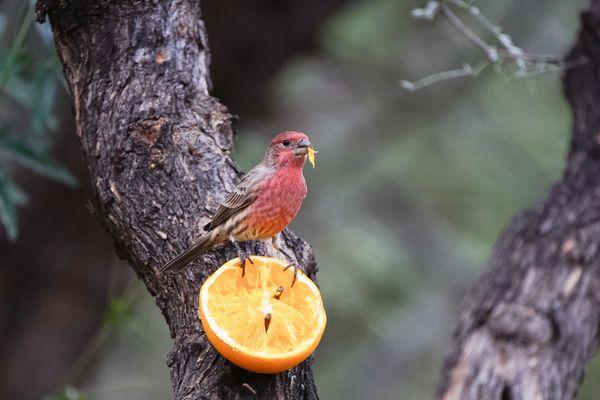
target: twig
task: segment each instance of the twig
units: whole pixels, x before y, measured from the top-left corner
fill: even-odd
[[[489,65],[489,62],[485,62],[473,68],[468,64],[464,64],[462,68],[439,72],[425,77],[414,82],[412,82],[405,80],[401,80],[400,83],[401,87],[408,91],[412,92],[437,83],[447,80],[470,76],[476,76]]]
[[[440,72],[425,77],[414,82],[400,80],[401,87],[411,92],[441,81],[469,76],[475,76],[491,63],[495,65],[498,72],[502,73],[502,64],[509,60],[517,69],[508,69],[506,75],[514,79],[529,78],[543,73],[559,71],[578,66],[588,62],[588,58],[582,57],[575,60],[564,60],[554,55],[527,53],[514,44],[510,35],[503,33],[501,28],[489,18],[484,15],[478,8],[462,0],[431,0],[422,8],[415,8],[410,12],[413,17],[432,21],[437,14],[442,14],[452,25],[485,53],[488,61],[480,63],[479,67],[474,70],[468,64],[464,64],[463,68]],[[452,9],[449,4],[456,6],[468,12],[487,30],[493,34],[501,48],[487,42],[470,29]]]
[[[446,3],[447,2],[441,2],[441,9],[443,13],[447,18],[451,24],[461,32],[470,40],[483,50],[486,54],[488,58],[491,62],[496,62],[499,56],[498,49],[490,45],[478,36],[463,23],[457,15],[453,13]]]
[[[500,28],[496,25],[476,8],[458,0],[447,0],[442,2],[441,9],[451,23],[466,36],[481,48],[487,54],[494,52],[497,56],[519,60],[534,61],[550,63],[560,63],[564,61],[561,58],[551,54],[540,54],[526,53],[520,48],[514,45],[510,36],[502,32]],[[451,3],[469,11],[487,30],[491,32],[505,49],[498,49],[486,42],[469,29],[451,9],[446,3]]]

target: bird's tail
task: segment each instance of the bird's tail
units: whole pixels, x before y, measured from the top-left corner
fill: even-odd
[[[200,239],[200,240],[170,261],[163,266],[159,269],[159,273],[164,273],[165,271],[169,271],[177,272],[184,268],[187,264],[196,259],[205,252],[211,248],[214,243],[215,238],[210,235],[206,235]]]

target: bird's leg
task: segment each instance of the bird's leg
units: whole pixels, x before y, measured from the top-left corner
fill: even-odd
[[[250,261],[250,264],[254,264],[251,258],[247,256],[243,249],[241,247],[238,241],[237,241],[232,237],[228,238],[234,246],[235,248],[240,261],[240,266],[242,269],[242,277],[246,276],[245,275],[245,271],[246,261]]]
[[[294,285],[297,279],[298,268],[299,269],[304,272],[289,254],[284,250],[279,247],[278,238],[279,235],[275,235],[272,239],[272,244],[276,251],[281,252],[286,258],[289,263],[283,270],[285,271],[292,267],[293,267],[293,271],[294,273],[291,287],[292,286]]]

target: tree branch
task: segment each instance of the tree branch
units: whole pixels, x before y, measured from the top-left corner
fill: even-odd
[[[569,68],[564,75],[564,89],[574,114],[574,125],[568,162],[563,179],[554,186],[548,198],[532,208],[515,217],[500,238],[488,262],[486,270],[465,300],[452,353],[445,362],[437,397],[444,400],[457,399],[573,399],[582,379],[585,367],[597,348],[600,311],[600,107],[600,0],[593,0],[589,10],[582,14],[580,34],[567,59],[587,58],[590,62]]]
[[[130,263],[156,300],[175,339],[174,348],[168,358],[176,399],[217,398],[221,399],[260,398],[317,399],[309,360],[288,372],[277,375],[258,375],[241,370],[222,358],[207,342],[197,316],[197,294],[202,281],[220,265],[236,255],[231,247],[209,253],[180,274],[159,276],[156,269],[190,244],[200,235],[202,226],[240,175],[231,158],[233,143],[232,118],[227,109],[209,95],[209,53],[204,26],[200,18],[200,5],[198,0],[128,1],[40,0],[37,5],[38,18],[49,16],[65,74],[73,100],[77,130],[95,194],[94,206],[97,216],[114,239],[117,252]],[[316,267],[310,246],[290,232],[285,232],[288,250],[293,253],[314,280]],[[256,254],[263,251],[258,245],[247,246]]]

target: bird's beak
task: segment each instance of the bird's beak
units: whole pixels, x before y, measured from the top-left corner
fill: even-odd
[[[304,155],[308,153],[308,149],[313,147],[308,139],[302,139],[302,140],[298,142],[296,147],[294,150],[294,154],[299,155]]]
[[[308,155],[308,159],[314,169],[315,163],[315,154],[316,152],[312,146],[309,140],[303,139],[297,143],[296,147],[293,151],[295,155],[300,156],[304,156]]]

